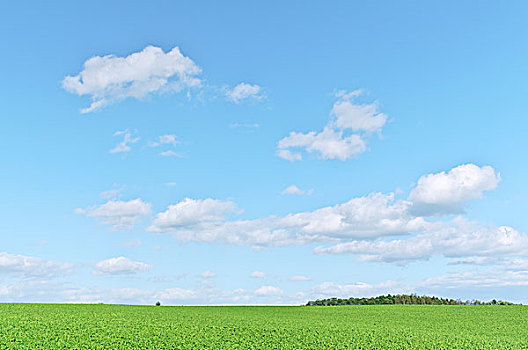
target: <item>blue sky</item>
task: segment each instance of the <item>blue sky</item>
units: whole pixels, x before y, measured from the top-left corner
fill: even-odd
[[[303,2],[105,2],[1,3],[0,110],[2,117],[0,186],[5,198],[0,204],[0,301],[89,302],[188,304],[300,304],[310,299],[411,292],[457,298],[502,299],[527,303],[528,227],[524,219],[527,203],[526,123],[527,29],[524,15],[528,9],[524,2],[498,2],[448,1],[436,4],[417,2],[330,2],[308,5]]]

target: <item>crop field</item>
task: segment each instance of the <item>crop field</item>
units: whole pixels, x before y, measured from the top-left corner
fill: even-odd
[[[320,307],[170,307],[101,305],[6,304],[0,304],[0,349],[352,349],[528,349],[528,306],[439,306],[393,305]]]

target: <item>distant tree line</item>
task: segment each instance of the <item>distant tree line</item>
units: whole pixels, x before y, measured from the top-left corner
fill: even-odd
[[[484,302],[477,300],[468,300],[464,301],[457,299],[440,298],[433,296],[419,296],[415,294],[406,295],[408,294],[393,295],[389,294],[368,298],[353,298],[353,297],[346,299],[336,298],[322,299],[314,301],[308,301],[307,306],[327,306],[350,305],[384,305],[388,304],[409,305],[515,305],[512,303],[494,299],[488,302]]]

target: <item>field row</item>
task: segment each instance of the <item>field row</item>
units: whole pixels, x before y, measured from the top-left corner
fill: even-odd
[[[256,349],[475,349],[528,349],[528,306],[407,306],[393,305],[321,307],[175,307],[91,305],[0,304],[0,349],[7,349]]]

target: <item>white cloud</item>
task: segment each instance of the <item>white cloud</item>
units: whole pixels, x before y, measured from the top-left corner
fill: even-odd
[[[227,98],[231,101],[235,103],[239,103],[244,100],[250,98],[260,100],[264,98],[261,87],[257,85],[253,85],[246,83],[241,83],[231,89],[226,88],[225,91]]]
[[[360,255],[363,261],[406,263],[415,260],[424,260],[434,256],[441,256],[454,259],[459,262],[458,258],[481,257],[502,257],[523,256],[528,254],[528,236],[510,227],[504,226],[499,227],[491,226],[483,226],[462,218],[458,218],[449,223],[438,225],[424,233],[402,240],[357,241],[342,243],[326,248],[318,247],[313,251],[317,254],[340,254],[347,253]],[[473,259],[474,264],[478,261]],[[468,263],[468,259],[463,262]]]
[[[380,132],[387,120],[387,115],[380,112],[377,103],[367,104],[357,104],[352,101],[353,98],[358,96],[362,93],[360,89],[348,94],[338,94],[339,99],[333,106],[331,114],[334,118],[333,125],[339,129],[350,129],[355,132],[363,131],[368,133],[373,132]]]
[[[153,305],[157,300],[163,305],[295,305],[304,304],[309,299],[313,300],[317,298],[336,296],[335,290],[351,291],[351,286],[327,283],[326,288],[316,286],[308,292],[297,292],[293,294],[286,294],[281,288],[274,286],[263,286],[254,291],[238,288],[230,290],[215,289],[208,286],[195,289],[176,287],[167,288],[159,290],[152,290],[136,288],[106,288],[73,286],[69,283],[60,283],[53,281],[26,280],[21,282],[0,285],[0,297],[7,302],[86,303],[123,304],[134,304]],[[391,286],[390,282],[372,286],[371,291],[377,287],[381,291],[385,291],[381,286],[387,285]],[[388,289],[391,294],[393,289]],[[352,295],[343,294],[348,297]]]
[[[172,150],[161,151],[160,154],[161,156],[170,157],[180,157],[181,159],[182,155],[181,154],[176,152]]]
[[[175,287],[171,288],[165,289],[160,292],[154,294],[154,299],[158,299],[165,302],[181,301],[185,301],[194,299],[198,298],[198,294],[194,291],[189,289]]]
[[[10,284],[0,284],[0,297],[3,301],[12,302],[68,303],[94,303],[117,304],[133,304],[154,305],[156,301],[160,301],[162,305],[255,305],[285,304],[281,296],[255,296],[254,292],[243,289],[223,290],[207,286],[193,289],[174,287],[157,290],[152,290],[136,288],[108,288],[73,286],[69,283],[30,279]]]
[[[156,140],[156,141],[149,142],[149,146],[152,147],[156,147],[164,145],[166,145],[174,147],[181,143],[178,141],[176,135],[174,134],[166,134],[164,135],[160,135]],[[161,156],[172,157],[181,157],[183,156],[179,153],[173,150],[169,149],[161,152],[160,153]]]
[[[81,209],[79,208],[74,211],[78,214],[84,214],[102,221],[104,224],[109,225],[116,230],[124,230],[131,229],[139,218],[142,216],[149,215],[151,211],[151,204],[144,202],[139,198],[129,201],[111,200],[104,204],[98,206],[94,206],[87,209]]]
[[[288,136],[280,140],[278,144],[279,151],[289,151],[288,148],[300,147],[305,148],[307,152],[313,153],[317,153],[320,159],[338,159],[343,161],[353,156],[363,153],[366,149],[366,144],[360,135],[353,134],[344,138],[343,131],[337,130],[327,127],[323,131],[319,133],[312,131],[305,134],[293,132]],[[300,160],[300,158],[293,153],[293,158],[290,154],[282,152],[279,156],[288,160]]]
[[[282,139],[278,142],[277,156],[290,161],[301,160],[303,156],[299,152],[291,152],[290,148],[299,148],[304,149],[308,152],[317,154],[318,158],[323,159],[338,159],[343,161],[360,154],[367,150],[365,139],[374,132],[381,132],[382,128],[385,124],[387,119],[386,115],[378,111],[378,104],[357,104],[352,100],[361,94],[361,90],[357,90],[350,93],[340,92],[337,94],[338,100],[334,105],[331,112],[331,116],[333,117],[321,132],[312,131],[305,133],[292,132],[286,137]]]
[[[166,184],[167,186],[172,187],[177,186],[177,182],[167,182]]]
[[[143,98],[151,94],[169,91],[177,91],[198,86],[202,83],[198,77],[201,72],[200,68],[188,57],[182,55],[178,47],[174,47],[171,51],[165,53],[160,47],[148,46],[141,51],[133,53],[126,57],[120,57],[112,55],[92,57],[85,62],[83,69],[78,75],[65,77],[61,84],[66,90],[79,96],[88,95],[92,101],[91,105],[80,112],[87,113],[103,107],[109,104],[129,97],[139,99]]]
[[[256,290],[255,290],[254,294],[258,296],[279,296],[283,294],[283,290],[275,286],[261,286],[261,287]]]
[[[276,246],[322,244],[331,246],[319,246],[314,249],[315,254],[354,254],[362,261],[404,264],[437,256],[446,258],[457,264],[476,263],[479,257],[492,259],[518,257],[528,254],[528,235],[507,226],[484,225],[459,217],[447,221],[416,212],[416,202],[409,200],[396,200],[394,194],[371,193],[365,196],[353,198],[347,202],[310,211],[245,220],[226,219],[226,214],[237,212],[235,203],[211,199],[201,200],[188,199],[169,207],[166,211],[158,214],[148,230],[155,232],[166,232],[182,242],[222,243],[251,246],[255,249]],[[499,177],[491,168],[478,168],[486,173],[489,181],[463,181],[454,196],[458,201],[482,195],[483,188],[495,187]],[[424,182],[419,182],[416,188],[425,188]],[[477,190],[467,191],[465,186]],[[452,169],[446,175],[455,173]],[[485,184],[477,186],[472,183]]]
[[[152,266],[142,262],[137,262],[121,256],[121,257],[112,258],[97,262],[94,266],[94,271],[92,272],[96,275],[127,275],[136,274],[140,272],[144,272],[150,270]]]
[[[332,297],[344,298],[355,297],[371,297],[379,295],[391,293],[392,294],[399,294],[408,292],[408,288],[402,284],[396,281],[388,281],[377,284],[370,284],[362,282],[357,282],[346,284],[337,284],[333,282],[325,282],[315,286],[310,289],[310,294],[315,298],[320,299]]]
[[[239,128],[254,129],[258,128],[261,126],[257,123],[254,123],[250,124],[246,123],[242,123],[234,122],[236,123],[232,123],[228,126],[231,128]]]
[[[272,216],[260,219],[229,221],[225,220],[225,213],[235,212],[236,206],[233,202],[225,202],[212,199],[200,200],[186,199],[178,204],[169,206],[168,210],[158,214],[148,230],[154,232],[167,232],[183,242],[212,242],[249,245],[256,247],[307,244],[318,242],[337,242],[344,240],[363,238],[373,238],[382,236],[420,232],[430,225],[422,218],[411,217],[408,213],[409,202],[395,201],[393,194],[374,193],[367,196],[354,198],[345,203],[308,212],[287,215],[283,217]]]
[[[123,188],[118,188],[120,189],[113,189],[105,191],[104,191],[100,194],[101,198],[106,199],[111,199],[118,198],[121,194],[123,190]]]
[[[313,193],[313,189],[306,191],[300,189],[296,186],[295,185],[291,185],[289,186],[280,193],[283,195],[289,195],[287,194],[296,195],[302,195],[306,193],[307,195],[311,195]]]
[[[177,138],[175,134],[164,134],[166,135],[162,135],[158,136],[157,141],[151,142],[150,141],[150,146],[152,147],[156,147],[162,145],[166,145],[166,144],[174,146],[178,145],[181,142],[177,140]]]
[[[114,136],[123,136],[123,141],[117,144],[114,148],[109,151],[111,153],[118,153],[129,152],[131,149],[130,144],[132,144],[138,142],[140,138],[138,137],[133,137],[133,134],[127,129],[122,131],[118,131],[114,133]]]
[[[528,254],[528,236],[508,226],[484,225],[459,217],[449,221],[429,221],[424,218],[431,215],[445,215],[462,209],[463,202],[470,199],[481,198],[484,191],[494,189],[500,181],[500,175],[491,167],[479,167],[473,164],[466,164],[454,168],[447,172],[425,175],[420,178],[416,187],[412,189],[408,201],[397,201],[402,214],[404,213],[407,221],[417,220],[422,226],[413,230],[401,230],[412,236],[406,239],[384,239],[372,236],[376,240],[352,239],[327,247],[318,247],[313,250],[317,254],[342,254],[346,253],[358,255],[362,261],[385,262],[403,264],[416,260],[424,260],[434,256],[441,256],[451,259],[453,264],[473,264],[489,262],[493,259]]]
[[[255,271],[250,274],[250,277],[255,278],[263,278],[265,277],[265,273],[261,271]]]
[[[298,275],[300,276],[294,276],[288,279],[291,281],[309,281],[313,280],[309,277],[303,276]]]
[[[423,230],[429,225],[421,218],[412,217],[408,212],[409,203],[401,200],[396,201],[393,194],[373,193],[363,197],[356,197],[345,203],[319,209],[309,212],[303,212],[286,216],[280,222],[286,227],[299,227],[303,233],[310,235],[318,235],[322,237],[329,237],[345,239],[350,238],[370,238],[389,235],[406,234]]]
[[[315,254],[345,254],[345,253],[361,255],[363,261],[378,261],[391,262],[406,263],[413,260],[429,258],[433,252],[433,248],[430,240],[422,239],[423,236],[416,236],[420,238],[411,238],[407,240],[392,240],[388,241],[384,240],[368,241],[356,241],[341,243],[327,248],[321,247],[317,247],[313,250]]]
[[[236,212],[236,206],[234,202],[211,199],[197,200],[186,198],[184,200],[174,205],[168,207],[167,211],[157,214],[152,224],[147,230],[154,232],[159,232],[173,228],[183,227],[203,222],[213,222],[222,220],[227,213]]]
[[[189,303],[199,298],[204,298],[204,292],[175,287],[154,291],[136,288],[104,288],[76,286],[72,287],[70,283],[61,283],[53,281],[33,280],[18,282],[8,285],[5,284],[0,286],[0,297],[4,300],[15,302],[72,303],[95,303],[118,304],[134,304],[153,305],[156,301],[160,300],[162,304]]]
[[[302,160],[302,155],[299,153],[289,151],[291,150],[283,149],[278,149],[276,153],[278,157],[287,160],[291,162],[299,160]]]
[[[436,290],[440,289],[444,290],[461,289],[486,289],[499,288],[503,290],[508,287],[528,286],[528,272],[527,268],[515,269],[500,267],[484,270],[475,270],[450,272],[444,275],[428,278],[418,284],[419,287],[430,290]]]
[[[158,142],[161,144],[170,144],[175,146],[176,145],[180,143],[176,138],[176,135],[172,134],[166,134],[158,137]]]
[[[66,275],[72,271],[74,265],[67,263],[60,263],[36,257],[14,254],[10,254],[6,252],[0,252],[0,275],[3,274],[11,275],[17,277],[23,278],[50,277]]]
[[[443,211],[460,212],[462,203],[467,200],[481,198],[484,191],[495,189],[500,181],[500,174],[495,172],[493,168],[489,166],[480,167],[474,164],[466,164],[455,167],[446,173],[445,171],[438,173],[425,175],[420,178],[415,188],[413,188],[408,199],[416,203],[417,210],[424,211],[430,210]]]
[[[204,271],[201,275],[202,278],[212,278],[216,277],[216,274],[214,272],[207,270],[209,271]]]
[[[448,264],[449,265],[485,265],[496,264],[500,261],[499,260],[498,258],[486,257],[465,257],[461,258],[455,258],[451,260]]]

